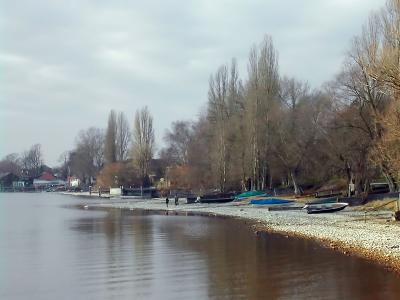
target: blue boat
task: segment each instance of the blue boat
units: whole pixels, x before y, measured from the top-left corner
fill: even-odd
[[[250,204],[263,205],[283,204],[285,204],[295,202],[292,200],[288,200],[276,198],[266,198],[264,199],[260,199],[252,200],[251,199]]]
[[[259,196],[266,196],[266,192],[262,191],[245,191],[247,192],[240,193],[240,194],[235,196],[235,200],[239,200],[239,201],[246,198],[250,197]]]

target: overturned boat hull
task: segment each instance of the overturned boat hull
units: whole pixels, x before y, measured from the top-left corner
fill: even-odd
[[[200,196],[199,200],[197,200],[201,203],[221,203],[232,202],[234,199],[235,194],[231,193],[218,193],[216,194],[211,194]]]
[[[258,199],[252,200],[251,199],[250,204],[257,205],[268,205],[285,204],[291,203],[295,202],[293,200],[289,200],[276,198],[265,198],[263,199]]]
[[[341,203],[334,203],[314,204],[309,204],[304,206],[303,208],[306,209],[308,214],[326,213],[330,213],[340,211],[347,207],[348,205],[348,203],[343,203],[345,202]]]

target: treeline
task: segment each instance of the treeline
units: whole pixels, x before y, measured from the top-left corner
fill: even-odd
[[[124,113],[122,112],[117,113],[113,110],[110,112],[106,129],[102,129],[93,127],[81,131],[77,136],[74,149],[63,154],[61,160],[62,161],[61,172],[64,177],[73,175],[80,179],[83,185],[95,185],[105,187],[127,185],[146,186],[150,184],[149,175],[149,166],[154,154],[154,138],[153,119],[147,107],[144,107],[136,112],[132,131],[130,125]]]
[[[79,178],[81,187],[96,186],[106,188],[124,186],[148,186],[152,184],[151,179],[150,165],[153,159],[155,148],[153,119],[147,107],[145,107],[136,111],[132,128],[123,112],[116,113],[114,109],[110,111],[106,129],[92,127],[80,131],[75,140],[74,148],[63,153],[59,158],[60,166],[55,168],[50,168],[44,164],[41,144],[36,144],[21,154],[9,154],[0,161],[0,174],[11,173],[20,178],[32,180],[41,176],[44,171],[52,173],[60,179],[66,180],[70,177]]]
[[[341,183],[343,187],[353,184],[356,193],[366,192],[372,180],[386,180],[392,192],[399,189],[400,162],[400,0],[388,0],[384,8],[372,14],[359,36],[354,37],[339,74],[320,88],[312,90],[306,81],[280,75],[278,54],[271,37],[266,36],[261,43],[252,47],[248,56],[246,80],[239,75],[236,59],[232,59],[230,63],[222,65],[210,76],[209,83],[207,108],[196,121],[175,121],[165,135],[165,146],[159,153],[158,177],[165,177],[164,187],[204,190],[217,188],[221,190],[265,189],[280,186],[293,187],[295,194],[301,193],[302,187],[318,187],[330,182]],[[100,186],[150,185],[150,173],[154,173],[154,138],[153,119],[146,107],[137,111],[132,129],[123,112],[110,111],[106,130],[94,127],[79,132],[73,149],[62,154],[60,172],[65,178],[69,175],[77,176],[86,185],[96,184]],[[15,168],[36,176],[40,169],[41,155],[36,155],[37,145],[21,156],[11,155],[0,161],[0,170]]]
[[[171,172],[175,182],[183,182],[191,188],[243,189],[247,186],[258,189],[270,188],[278,185],[293,186],[295,193],[300,193],[300,186],[317,186],[331,180],[344,180],[355,185],[356,193],[367,191],[370,181],[385,178],[392,191],[397,190],[400,173],[400,101],[399,97],[400,81],[400,0],[389,0],[383,9],[371,15],[361,34],[353,39],[351,47],[343,64],[342,71],[330,82],[318,89],[312,91],[306,82],[293,78],[282,77],[279,71],[278,54],[270,37],[265,37],[261,44],[252,47],[249,54],[247,80],[240,79],[235,58],[230,64],[222,65],[210,76],[207,109],[196,122],[177,121],[166,136],[167,147],[161,151],[161,156],[176,165],[175,172]]]
[[[44,165],[43,160],[43,156],[40,144],[34,144],[27,150],[19,154],[17,153],[12,153],[5,156],[0,162],[0,173],[11,173],[19,177],[26,177],[35,178],[40,176],[48,167]]]

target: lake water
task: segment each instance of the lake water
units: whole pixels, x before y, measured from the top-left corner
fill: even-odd
[[[374,264],[358,258],[346,256],[319,246],[314,242],[268,234],[255,235],[242,221],[209,217],[154,214],[115,210],[105,211],[83,210],[66,206],[77,204],[87,200],[49,193],[0,194],[0,299],[223,299],[400,299],[400,277]]]

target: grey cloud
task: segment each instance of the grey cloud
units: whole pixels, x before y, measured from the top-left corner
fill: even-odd
[[[252,44],[260,42],[266,33],[272,36],[279,54],[282,73],[296,76],[308,81],[315,87],[332,77],[339,67],[352,35],[359,32],[371,9],[376,9],[384,4],[385,0],[351,1],[340,0],[332,1],[304,0],[260,1],[200,1],[157,0],[143,1],[91,1],[87,0],[59,1],[52,0],[26,1],[2,0],[0,15],[0,35],[2,39],[0,47],[0,67],[3,72],[0,83],[1,131],[2,139],[10,142],[1,144],[0,157],[10,152],[20,152],[37,142],[42,143],[48,164],[54,165],[59,154],[73,146],[74,138],[80,129],[90,126],[105,127],[108,111],[112,108],[125,111],[132,122],[135,109],[147,104],[154,116],[158,143],[166,129],[174,119],[194,119],[207,100],[208,76],[221,64],[229,62],[233,56],[237,57],[242,77],[246,77],[247,55]]]

